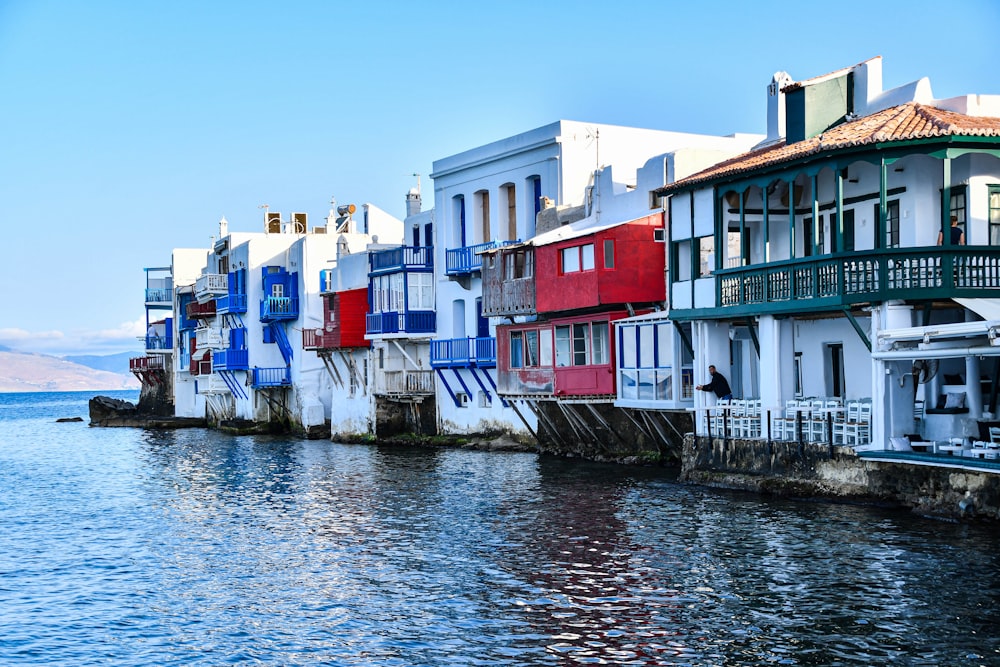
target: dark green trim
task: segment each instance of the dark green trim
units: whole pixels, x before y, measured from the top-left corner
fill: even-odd
[[[750,336],[756,352],[759,362],[760,358],[760,345],[755,326],[755,321],[751,318],[747,318],[746,322],[748,330]]]
[[[941,225],[942,235],[941,246],[952,246],[950,227],[950,212],[951,190],[951,159],[946,157],[942,161],[942,184]]]
[[[835,169],[835,194],[836,216],[834,235],[835,235],[836,243],[832,249],[835,253],[844,249],[844,209],[843,186],[846,170]]]
[[[887,198],[887,163],[885,157],[882,157],[880,164],[880,181],[879,192],[878,215],[876,223],[875,236],[873,246],[876,249],[881,249],[886,247],[885,238],[887,211],[886,196]]]
[[[845,147],[808,154],[787,162],[783,162],[758,170],[737,173],[681,186],[674,190],[668,185],[654,191],[663,197],[711,187],[722,187],[728,185],[745,188],[754,185],[759,187],[791,173],[793,177],[798,173],[818,172],[826,168],[836,169],[845,167],[854,162],[864,161],[879,165],[883,156],[894,160],[911,155],[925,155],[940,159],[946,156],[953,157],[970,153],[986,153],[1000,158],[1000,137],[961,136],[957,137],[941,137],[861,145],[856,147]],[[983,144],[997,144],[998,148],[983,148],[976,145]],[[924,150],[911,150],[920,147]]]
[[[857,195],[843,199],[843,205],[850,205],[879,199],[879,192],[872,192],[867,194]],[[900,186],[886,190],[886,196],[890,197],[906,193],[907,190],[905,186]],[[819,211],[823,212],[835,209],[836,205],[836,199],[832,202],[819,205]],[[797,215],[808,215],[811,209],[801,207],[794,210]],[[762,214],[762,209],[747,208],[746,213],[753,215]],[[786,208],[772,210],[771,212],[778,214],[787,213]],[[738,209],[728,208],[727,213],[736,213]]]
[[[679,321],[671,319],[676,330],[685,348],[693,359],[695,356],[692,343],[686,333],[681,326]]]
[[[867,348],[870,353],[872,350],[872,345],[870,340],[849,309],[845,308],[843,312]]]

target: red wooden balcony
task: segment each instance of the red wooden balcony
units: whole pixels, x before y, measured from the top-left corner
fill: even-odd
[[[194,302],[187,304],[186,309],[186,315],[188,319],[203,319],[215,317],[216,313],[216,301],[213,299],[204,303]]]

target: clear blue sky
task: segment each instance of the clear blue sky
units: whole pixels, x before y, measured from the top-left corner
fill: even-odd
[[[425,206],[432,206],[428,175],[433,160],[561,119],[717,134],[765,131],[765,87],[776,70],[804,80],[881,54],[887,89],[928,75],[937,98],[969,93],[1000,94],[1000,1],[828,3],[698,2],[429,2],[187,2],[0,0],[0,216],[4,238],[0,277],[0,343],[19,350],[60,354],[138,351],[145,267],[167,265],[173,247],[206,247],[224,214],[232,231],[260,230],[260,203],[285,213],[305,210],[315,222],[326,215],[332,195],[341,203],[372,203],[402,218],[404,194],[423,173]]]

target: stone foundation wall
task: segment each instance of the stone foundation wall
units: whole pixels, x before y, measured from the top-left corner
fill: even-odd
[[[937,466],[867,461],[856,456],[851,448],[822,445],[750,440],[711,440],[689,436],[684,437],[680,480],[717,487],[739,489],[790,497],[811,497],[888,504],[909,508],[923,514],[950,518],[971,517],[1000,520],[1000,474],[948,468]]]

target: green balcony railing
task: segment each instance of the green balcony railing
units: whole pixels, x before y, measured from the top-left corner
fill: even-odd
[[[752,309],[754,313],[785,312],[898,299],[927,299],[938,298],[1000,296],[1000,247],[984,246],[964,246],[956,248],[911,248],[861,251],[719,270],[716,274],[717,304],[722,309]]]

